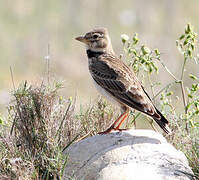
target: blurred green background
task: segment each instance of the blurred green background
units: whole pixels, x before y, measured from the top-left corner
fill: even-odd
[[[14,1],[8,0],[6,1],[1,1],[0,10],[0,111],[2,115],[5,111],[5,106],[10,100],[10,93],[13,88],[9,68],[11,65],[14,76],[14,81],[16,86],[23,80],[33,83],[40,83],[46,72],[46,63],[47,47],[50,43],[50,74],[52,79],[55,78],[63,80],[65,87],[62,92],[66,97],[77,94],[78,98],[78,102],[87,103],[98,95],[92,83],[87,66],[87,59],[85,49],[82,44],[74,40],[74,37],[83,34],[97,26],[103,26],[108,28],[112,40],[113,46],[118,55],[122,52],[122,44],[119,36],[124,33],[130,36],[137,32],[143,43],[152,48],[158,48],[162,53],[163,61],[171,70],[175,75],[179,77],[180,72],[178,72],[179,68],[182,64],[182,59],[175,45],[175,41],[183,31],[186,24],[189,22],[195,27],[195,31],[199,33],[199,13],[198,9],[199,5],[199,0],[129,0],[61,0],[16,0]],[[170,78],[163,68],[160,68],[159,74],[156,78],[164,84],[169,82]],[[192,63],[190,67],[194,74],[198,75],[198,71]]]

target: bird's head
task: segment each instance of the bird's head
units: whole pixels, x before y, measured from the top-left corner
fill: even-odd
[[[83,36],[76,37],[75,39],[86,44],[87,49],[90,50],[97,52],[104,52],[113,53],[113,51],[110,38],[108,32],[106,28],[97,28],[87,33]]]

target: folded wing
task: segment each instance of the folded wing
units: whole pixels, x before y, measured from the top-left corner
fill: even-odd
[[[137,110],[147,114],[151,116],[155,116],[156,118],[160,118],[160,116],[156,111],[156,110],[151,101],[145,93],[141,85],[137,79],[132,73],[128,67],[121,61],[117,61],[109,63],[109,61],[113,61],[114,60],[111,56],[110,58],[106,56],[107,57],[102,57],[101,60],[93,59],[89,66],[89,70],[91,71],[92,76],[96,83],[106,90],[108,92],[114,97],[119,100],[123,103]],[[120,67],[119,69],[117,68]]]

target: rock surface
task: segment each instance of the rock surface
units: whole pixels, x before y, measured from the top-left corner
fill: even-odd
[[[70,146],[64,153],[70,154],[67,165],[64,171],[63,179],[68,180],[72,177],[78,180],[147,180],[145,179],[154,180],[190,180],[193,173],[184,154],[180,151],[176,150],[172,145],[170,145],[162,135],[156,132],[149,130],[130,130],[126,131],[118,132],[117,131],[104,135],[98,135],[91,137],[89,137],[81,141]]]

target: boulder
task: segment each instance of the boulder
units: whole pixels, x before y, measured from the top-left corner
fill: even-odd
[[[193,178],[193,173],[184,154],[181,151],[177,150],[170,144],[166,140],[160,133],[150,130],[127,130],[121,132],[117,131],[104,135],[97,135],[89,137],[71,145],[64,153],[68,154],[68,161],[64,171],[63,179],[68,180],[72,178],[79,180],[155,180],[189,180]]]

